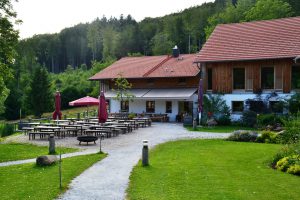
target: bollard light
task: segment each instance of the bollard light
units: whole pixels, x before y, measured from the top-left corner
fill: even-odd
[[[54,134],[50,134],[49,139],[49,154],[55,154],[55,143]]]
[[[149,151],[148,145],[148,141],[147,140],[143,140],[143,144],[142,155],[142,165],[144,166],[148,166],[149,164],[149,157],[148,152],[149,154],[148,150]]]

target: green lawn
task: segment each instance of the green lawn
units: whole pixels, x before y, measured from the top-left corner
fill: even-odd
[[[188,126],[185,128],[190,131],[208,132],[225,133],[230,133],[236,130],[256,130],[258,129],[248,127],[234,126],[219,126],[209,127],[205,126],[201,127],[197,127],[195,131],[193,128],[194,127]]]
[[[60,194],[59,183],[58,164],[52,166],[44,167],[38,167],[34,164],[22,164],[24,165],[19,165],[4,167],[0,167],[0,182],[1,200],[22,199],[50,200],[54,199]],[[62,166],[62,172],[63,190],[66,190],[68,185],[72,179],[80,174],[96,162],[104,158],[106,154],[92,154],[90,155],[86,155],[63,159]]]
[[[48,147],[46,146],[38,146],[30,144],[8,143],[10,144],[0,144],[0,162],[12,161],[19,160],[34,158],[41,155],[47,155],[49,151]],[[78,151],[78,149],[70,148],[64,148],[56,147],[56,151],[59,153],[61,149],[62,154],[63,153],[68,153]]]
[[[155,150],[150,152],[150,167],[141,167],[141,162],[136,166],[131,174],[129,187],[127,190],[129,199],[133,200],[140,199],[146,200],[155,199],[165,200],[166,199],[178,200],[185,199],[189,200],[202,199],[254,200],[267,200],[265,199],[275,200],[279,199],[286,200],[300,199],[300,190],[298,189],[300,184],[300,177],[274,170],[268,166],[268,162],[271,158],[278,150],[281,146],[272,144],[244,143],[217,140],[191,140],[185,141],[170,142],[156,147]]]

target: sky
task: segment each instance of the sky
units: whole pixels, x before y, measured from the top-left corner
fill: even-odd
[[[24,22],[16,27],[20,32],[20,38],[22,39],[30,37],[36,34],[52,33],[56,33],[67,27],[71,27],[77,24],[91,22],[98,17],[100,18],[104,15],[108,18],[112,16],[118,18],[122,14],[126,17],[129,13],[135,20],[140,21],[146,17],[158,17],[180,11],[193,6],[200,5],[205,2],[211,2],[214,0],[134,0],[20,0],[17,2],[13,2],[14,9],[17,13],[18,17],[16,17]]]

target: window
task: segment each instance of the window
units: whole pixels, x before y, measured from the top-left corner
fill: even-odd
[[[208,90],[212,90],[212,68],[208,68],[207,71],[207,88]]]
[[[262,67],[261,70],[261,88],[264,89],[274,89],[274,67]]]
[[[244,102],[242,101],[232,101],[232,112],[243,112],[244,108]]]
[[[172,113],[172,102],[170,101],[166,101],[166,113]]]
[[[129,101],[121,101],[121,112],[129,112]]]
[[[270,101],[269,104],[271,111],[275,113],[283,113],[283,102],[279,101]]]
[[[253,111],[257,113],[261,113],[265,110],[265,106],[263,101],[259,100],[250,100],[248,101],[249,105],[249,110]]]
[[[179,78],[178,81],[178,85],[185,85],[186,83],[186,78]]]
[[[293,66],[292,69],[292,89],[300,89],[300,66]]]
[[[146,112],[149,113],[154,113],[155,111],[155,101],[146,101]]]
[[[233,88],[234,90],[238,90],[245,89],[245,69],[243,68],[233,68]]]

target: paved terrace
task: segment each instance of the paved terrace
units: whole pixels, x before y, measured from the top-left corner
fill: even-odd
[[[73,180],[70,185],[70,189],[58,199],[71,200],[81,199],[114,200],[118,200],[125,199],[130,174],[133,168],[141,157],[142,145],[142,140],[148,140],[150,148],[153,148],[155,145],[169,141],[181,139],[201,138],[205,139],[224,138],[230,134],[196,132],[190,132],[184,129],[181,124],[163,123],[153,123],[152,127],[141,128],[125,135],[121,135],[102,141],[102,148],[104,152],[108,153],[108,156],[104,159],[95,164]],[[83,150],[77,153],[67,154],[63,157],[67,157],[91,153],[99,151],[99,142],[95,145],[90,144],[89,146],[83,145],[79,146],[76,138],[68,138],[64,139],[56,140],[57,146],[65,146],[81,148]],[[18,136],[12,140],[19,142],[28,142],[28,136]],[[31,143],[42,145],[48,145],[48,141],[34,140]],[[35,158],[24,162],[34,162]],[[10,162],[10,165],[15,163]],[[17,162],[16,164],[21,164]]]

